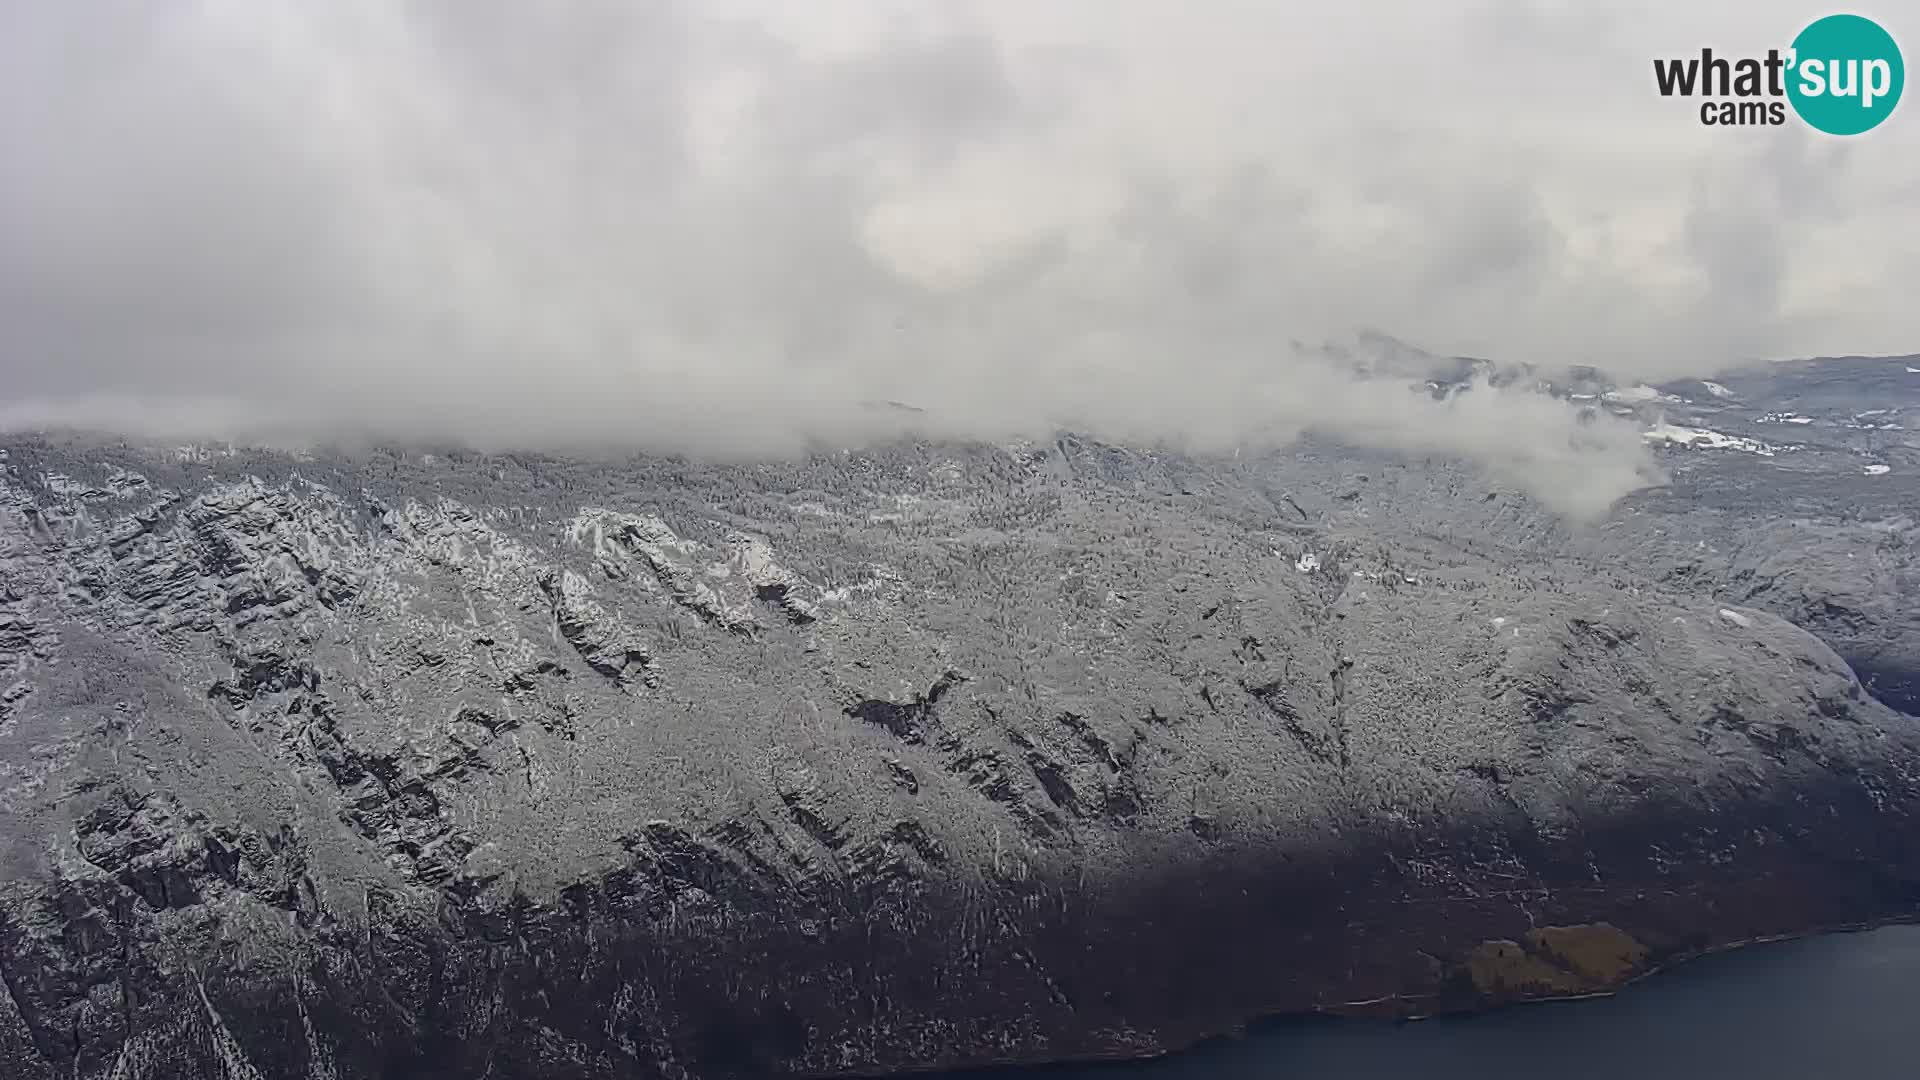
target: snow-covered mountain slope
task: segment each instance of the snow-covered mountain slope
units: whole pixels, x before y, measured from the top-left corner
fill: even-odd
[[[1366,1006],[1409,1013],[1610,986],[1667,959],[1752,937],[1920,914],[1920,735],[1914,557],[1916,486],[1903,430],[1835,424],[1851,408],[1816,366],[1650,402],[1671,426],[1757,439],[1763,415],[1793,410],[1795,451],[1763,456],[1697,439],[1661,450],[1675,477],[1590,525],[1572,524],[1454,464],[1305,444],[1280,453],[1208,460],[1067,438],[1042,446],[906,445],[761,466],[422,453],[300,454],[16,437],[0,466],[0,1072],[19,1077],[701,1076],[830,1073],[1155,1052],[1273,1012]]]

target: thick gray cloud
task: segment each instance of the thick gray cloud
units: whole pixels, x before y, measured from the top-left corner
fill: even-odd
[[[1359,0],[1310,14],[1252,0],[1215,0],[1199,9],[1155,0],[904,0],[798,5],[765,0],[517,2],[23,0],[0,8],[0,422],[98,424],[148,433],[359,433],[502,443],[607,444],[755,454],[886,435],[901,414],[865,403],[911,401],[934,431],[999,438],[1069,422],[1102,434],[1224,447],[1319,430],[1378,445],[1464,453],[1578,511],[1601,506],[1648,474],[1634,433],[1516,393],[1441,404],[1403,393],[1405,379],[1357,381],[1309,346],[1377,327],[1437,350],[1553,365],[1592,363],[1634,376],[1693,374],[1759,356],[1914,349],[1920,315],[1905,299],[1920,234],[1911,115],[1846,145],[1792,128],[1715,131],[1652,91],[1651,57],[1783,45],[1812,14],[1778,3],[1586,5],[1505,0],[1474,6]]]

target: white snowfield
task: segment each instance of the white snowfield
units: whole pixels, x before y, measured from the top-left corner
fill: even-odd
[[[1891,469],[1890,465],[1876,463],[1867,465],[1863,467],[1863,473],[1870,476],[1883,475],[1889,473]]]
[[[1731,435],[1706,429],[1684,427],[1661,422],[1643,433],[1643,438],[1652,443],[1671,443],[1699,449],[1726,449],[1770,457],[1786,447],[1775,446],[1753,439]]]
[[[1602,395],[1605,400],[1612,402],[1642,402],[1661,401],[1679,403],[1682,399],[1663,393],[1652,387],[1642,384],[1637,384],[1631,387],[1619,388],[1607,391]]]

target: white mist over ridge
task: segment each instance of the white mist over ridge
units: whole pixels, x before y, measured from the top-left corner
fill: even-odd
[[[647,451],[739,460],[795,455],[823,448],[863,448],[901,437],[996,441],[1049,438],[1064,430],[1134,445],[1173,445],[1199,454],[1271,449],[1314,434],[1364,447],[1464,458],[1564,514],[1591,518],[1633,490],[1663,481],[1634,422],[1578,409],[1534,390],[1491,385],[1483,378],[1436,399],[1419,385],[1296,359],[1282,379],[1248,383],[1229,401],[1180,385],[1176,379],[1103,401],[1097,381],[1087,386],[1039,385],[1019,400],[983,401],[979,396],[924,407],[896,402],[878,404],[810,394],[805,386],[759,387],[689,399],[586,393],[576,384],[551,393],[531,384],[513,398],[452,394],[441,409],[418,415],[405,398],[369,404],[344,423],[333,408],[265,407],[231,401],[95,397],[0,404],[0,429],[77,428],[140,438],[192,441],[211,438],[261,445],[304,447],[340,441],[450,443],[487,451],[540,448],[565,452]],[[1137,407],[1156,394],[1157,410]]]
[[[1920,315],[1897,295],[1920,256],[1889,238],[1917,234],[1912,139],[1812,140],[1797,128],[1709,133],[1651,92],[1650,58],[1715,42],[1730,50],[1790,36],[1803,12],[1772,4],[1610,8],[1503,0],[1460,11],[1378,0],[1310,14],[1236,1],[1196,19],[1144,0],[893,2],[804,11],[759,0],[564,5],[209,0],[180,10],[104,2],[8,6],[0,21],[0,421],[176,434],[246,431],[756,455],[890,438],[908,419],[858,402],[905,401],[915,430],[992,440],[1069,426],[1105,438],[1223,448],[1319,432],[1365,445],[1464,455],[1565,508],[1589,511],[1646,481],[1649,456],[1629,425],[1519,390],[1485,387],[1440,403],[1292,341],[1346,340],[1356,327],[1384,326],[1432,348],[1539,365],[1593,364],[1627,378],[1709,373],[1745,357],[1911,347]]]

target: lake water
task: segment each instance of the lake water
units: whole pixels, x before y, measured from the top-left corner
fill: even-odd
[[[1406,1023],[1325,1020],[1270,1023],[1244,1039],[1208,1045],[1160,1061],[951,1074],[973,1080],[1366,1080],[1401,1077],[1442,1080],[1920,1080],[1920,926],[1903,926],[1753,947],[1688,963],[1609,998],[1522,1006],[1473,1016]]]

